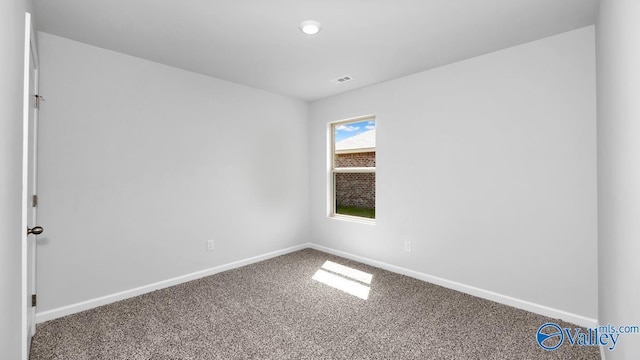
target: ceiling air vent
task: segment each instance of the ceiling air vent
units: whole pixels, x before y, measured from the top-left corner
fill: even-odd
[[[334,80],[332,80],[333,83],[338,84],[344,83],[355,79],[351,76],[346,75],[348,76],[343,76]]]

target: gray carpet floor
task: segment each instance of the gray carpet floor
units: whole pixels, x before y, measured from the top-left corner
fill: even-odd
[[[535,335],[539,326],[549,321],[565,326],[569,324],[468,295],[414,279],[310,249],[306,249],[279,257],[40,324],[33,340],[30,360],[147,359],[161,360],[178,359],[489,359],[600,359],[597,347],[572,347],[565,343],[557,351],[545,351],[536,344]],[[327,259],[373,275],[368,299],[364,300],[312,279]]]

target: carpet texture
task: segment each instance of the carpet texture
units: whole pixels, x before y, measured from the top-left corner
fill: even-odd
[[[311,249],[307,249],[279,257],[40,324],[33,340],[30,360],[152,359],[157,360],[182,359],[508,359],[600,359],[598,347],[572,347],[565,343],[557,351],[545,351],[536,344],[535,334],[540,325],[552,321],[564,327],[569,324],[472,296]],[[367,301],[312,279],[327,260],[373,274]]]

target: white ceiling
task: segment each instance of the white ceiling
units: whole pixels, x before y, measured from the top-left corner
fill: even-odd
[[[414,73],[551,35],[594,24],[599,0],[35,0],[36,24],[39,30],[108,49],[199,73],[306,100],[313,100]],[[298,30],[299,22],[310,19],[319,21],[324,28],[315,36],[305,35]],[[336,85],[330,80],[349,74],[356,80]]]

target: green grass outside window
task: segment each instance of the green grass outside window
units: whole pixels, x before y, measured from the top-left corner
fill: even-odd
[[[355,216],[367,218],[375,219],[375,209],[360,208],[354,207],[341,206],[337,206],[336,210],[336,214]]]

